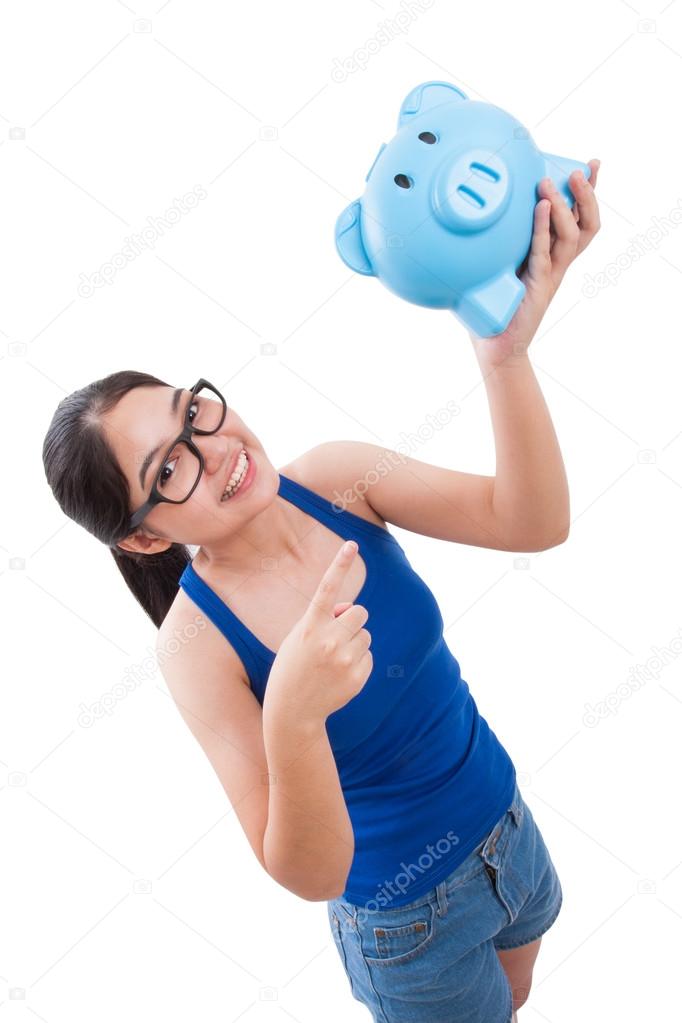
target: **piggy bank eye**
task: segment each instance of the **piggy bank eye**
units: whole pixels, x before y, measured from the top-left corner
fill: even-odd
[[[418,138],[423,142],[430,145],[437,142],[437,138],[435,134],[429,131],[425,131],[419,134]]]
[[[406,175],[401,173],[394,176],[394,181],[399,187],[408,189],[412,187],[413,181]]]

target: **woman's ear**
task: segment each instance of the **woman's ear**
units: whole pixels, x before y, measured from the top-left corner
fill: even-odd
[[[153,554],[160,553],[168,549],[172,546],[172,542],[159,537],[152,537],[140,532],[136,532],[116,545],[120,548],[134,553]]]

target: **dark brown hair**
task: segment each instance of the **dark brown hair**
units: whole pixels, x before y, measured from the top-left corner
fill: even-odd
[[[130,497],[127,480],[104,436],[101,419],[126,393],[138,386],[170,386],[153,375],[134,371],[120,371],[95,381],[64,398],[57,407],[43,443],[42,457],[48,485],[64,513],[110,547],[114,559],[132,593],[158,628],[163,621],[179,589],[179,577],[192,556],[185,544],[173,543],[167,551],[151,554],[124,551],[116,543],[129,535]]]

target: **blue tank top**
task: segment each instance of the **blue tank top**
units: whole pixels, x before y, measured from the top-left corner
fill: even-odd
[[[368,609],[367,629],[371,634],[372,671],[361,691],[326,719],[326,729],[354,833],[354,856],[341,899],[367,909],[390,908],[410,903],[444,879],[482,842],[512,802],[517,774],[510,757],[480,713],[443,634],[443,620],[434,595],[410,564],[398,540],[386,529],[354,514],[280,473],[278,494],[344,538],[355,540],[366,567],[366,579],[355,601]],[[253,691],[261,706],[275,654],[252,634],[188,563],[178,583],[226,637],[244,664]]]

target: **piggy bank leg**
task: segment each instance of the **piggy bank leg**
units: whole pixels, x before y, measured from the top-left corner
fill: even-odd
[[[565,200],[568,206],[572,208],[576,200],[568,182],[571,173],[577,170],[581,170],[586,180],[590,180],[591,168],[587,164],[561,157],[555,154],[543,152],[542,155],[545,160],[545,175],[552,180],[559,193]]]
[[[465,293],[463,297],[453,308],[454,314],[463,321],[466,327],[480,337],[496,336],[505,330],[525,295],[525,287],[512,270],[505,272],[481,286]]]

